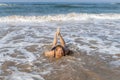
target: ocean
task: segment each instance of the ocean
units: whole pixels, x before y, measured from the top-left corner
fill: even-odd
[[[28,16],[35,16],[50,15],[66,14],[73,13],[79,13],[77,14],[82,13],[94,14],[109,13],[118,13],[119,15],[120,11],[120,4],[116,3],[43,3],[35,2],[33,3],[1,3],[0,6],[0,14],[1,12],[0,16],[9,16],[13,15]]]
[[[120,72],[118,68],[120,67],[120,3],[51,3],[45,2],[47,3],[36,2],[26,3],[22,2],[20,3],[15,2],[11,3],[0,3],[0,80],[40,80],[59,80],[61,79],[59,77],[64,75],[57,75],[57,73],[64,73],[67,69],[72,72],[70,68],[74,69],[73,71],[83,70],[84,66],[84,75],[85,75],[89,76],[88,79],[78,75],[70,74],[65,73],[67,77],[72,76],[69,80],[75,80],[79,79],[85,80],[89,80],[93,78],[97,78],[97,80],[108,80],[106,77],[101,77],[102,76],[96,68],[95,70],[89,67],[92,65],[94,68],[100,59],[100,62],[102,62],[102,65],[105,69],[109,69],[110,73],[106,73],[106,76],[108,76],[109,80],[120,79],[120,77],[113,74],[114,79],[109,76],[112,74],[112,71],[119,74]],[[75,52],[73,56],[68,56],[58,61],[49,62],[46,58],[42,55],[47,48],[52,44],[53,38],[55,31],[59,26],[62,34],[68,47]],[[86,71],[87,69],[94,72],[95,76],[90,77]],[[53,72],[57,77],[57,79],[53,75],[51,79],[50,76]],[[91,63],[88,63],[89,59],[91,59]],[[113,69],[118,69],[118,71],[113,71]],[[65,77],[61,80],[69,79]],[[81,72],[76,74],[83,75]],[[98,68],[104,71],[102,67]],[[103,64],[103,63],[107,62],[104,66]],[[101,78],[96,77],[96,75]],[[76,78],[72,77],[76,76]]]

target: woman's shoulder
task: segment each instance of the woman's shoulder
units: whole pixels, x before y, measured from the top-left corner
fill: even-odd
[[[48,57],[53,57],[54,55],[54,51],[53,50],[51,51],[45,52],[45,56]]]

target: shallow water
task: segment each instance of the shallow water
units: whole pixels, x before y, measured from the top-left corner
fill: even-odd
[[[87,13],[81,14],[71,13],[69,14],[62,14],[51,16],[17,16],[12,16],[0,17],[0,68],[0,78],[3,80],[5,79],[10,80],[21,80],[25,79],[34,80],[40,80],[38,79],[45,80],[64,80],[68,79],[73,80],[107,80],[119,80],[120,78],[118,75],[120,72],[119,68],[120,66],[120,55],[119,57],[120,51],[120,15],[118,14],[85,14]],[[66,56],[59,60],[45,58],[43,55],[43,52],[50,49],[50,46],[53,40],[53,36],[58,26],[61,30],[61,33],[63,36],[68,46],[71,50],[75,53],[69,56]]]

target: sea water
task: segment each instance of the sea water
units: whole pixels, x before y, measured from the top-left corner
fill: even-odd
[[[111,54],[115,55],[116,54],[120,54],[120,4],[116,3],[43,3],[37,2],[39,3],[0,3],[0,66],[2,66],[5,61],[13,61],[17,63],[18,64],[23,63],[23,64],[27,63],[31,63],[39,57],[42,56],[42,50],[39,49],[44,45],[48,45],[52,43],[54,34],[58,26],[61,30],[61,33],[63,36],[67,44],[75,45],[77,49],[82,50],[87,52],[87,54],[92,55],[92,52],[97,52],[107,54]],[[24,75],[20,73],[18,69],[17,69],[12,73],[20,76],[18,77],[13,75],[11,75],[11,80],[15,80],[19,78],[19,80],[23,79],[19,77]],[[26,49],[30,47],[31,46],[35,46],[36,51],[30,51]],[[31,74],[24,73],[26,76],[25,79],[27,79],[26,77],[29,76],[28,79],[32,80],[34,80],[28,75],[36,76]],[[17,57],[12,57],[11,55],[13,54],[17,54]],[[1,75],[2,73],[2,68],[0,71]],[[35,78],[41,78],[37,76],[38,77]]]

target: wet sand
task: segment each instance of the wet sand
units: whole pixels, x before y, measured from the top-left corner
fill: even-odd
[[[120,44],[120,38],[119,15],[95,14],[73,14],[73,17],[75,20],[71,18],[72,14],[68,14],[69,18],[64,15],[60,20],[55,20],[61,15],[51,16],[45,16],[45,20],[41,18],[39,19],[38,23],[34,17],[22,17],[23,21],[19,22],[19,17],[16,16],[17,18],[12,17],[12,22],[10,17],[6,18],[5,17],[5,22],[1,22],[0,29],[1,27],[0,36],[0,80],[18,80],[16,79],[23,80],[120,80],[120,47],[119,42]],[[60,26],[61,30],[61,33],[64,38],[66,43],[70,50],[72,50],[74,54],[69,55],[57,60],[53,58],[47,58],[43,56],[44,51],[50,50],[52,41],[53,41],[53,37],[56,30],[57,26]],[[64,16],[67,19],[65,20],[64,21]],[[26,19],[28,19],[28,22],[26,22]],[[43,22],[39,22],[42,19]],[[31,19],[33,19],[32,23]],[[47,21],[46,23],[46,19],[48,19]],[[76,20],[77,17],[78,20]]]
[[[119,80],[120,78],[119,76],[120,72],[120,67],[118,68],[109,67],[111,66],[108,64],[112,59],[110,55],[106,55],[104,56],[109,58],[105,60],[104,60],[100,58],[98,54],[94,55],[95,56],[91,55],[91,56],[84,54],[86,53],[81,53],[80,55],[72,56],[68,56],[64,58],[61,59],[61,60],[53,62],[52,65],[54,67],[54,71],[53,71],[49,74],[44,76],[45,79],[48,80]],[[81,58],[80,59],[76,59],[76,58],[77,57]]]
[[[108,54],[104,54],[96,52],[93,53],[91,52],[92,55],[87,54],[87,52],[81,50],[77,50],[77,48],[76,47],[76,51],[73,51],[74,53],[70,55],[60,58],[62,59],[47,58],[42,55],[36,58],[38,59],[30,63],[18,64],[17,62],[13,61],[6,61],[2,64],[1,69],[2,71],[0,75],[0,80],[12,80],[11,76],[17,70],[19,72],[34,74],[40,75],[40,76],[44,78],[44,80],[119,80],[120,78],[119,73],[120,75],[120,67],[110,66],[109,62],[117,60],[112,57],[113,55]],[[35,45],[25,48],[31,52],[33,52],[38,51],[34,48],[36,47]],[[36,78],[32,78],[32,80],[42,80],[37,78]],[[49,48],[49,46],[45,46],[44,48],[43,46],[43,51],[45,48]],[[13,57],[14,57],[18,54],[14,54]],[[72,50],[74,47],[75,46],[72,46]],[[120,56],[118,55],[117,55],[118,57]]]

